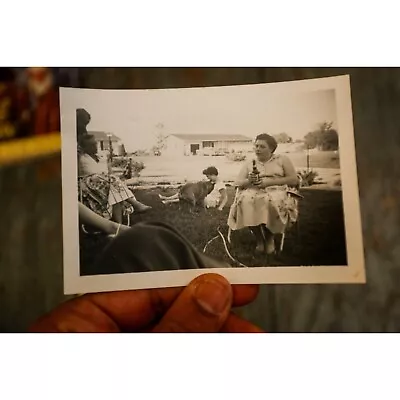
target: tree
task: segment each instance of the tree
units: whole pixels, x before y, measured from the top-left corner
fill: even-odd
[[[339,145],[338,134],[336,130],[332,128],[333,124],[332,122],[325,122],[318,124],[318,129],[314,131],[307,133],[304,138],[306,148],[312,149],[316,148],[322,151],[328,151],[337,150]]]
[[[164,124],[160,123],[159,122],[156,126],[156,127],[158,131],[156,134],[156,143],[152,148],[153,153],[157,152],[161,152],[166,146],[166,140],[168,136],[163,132],[164,126]]]
[[[167,136],[161,132],[162,133],[158,133],[156,137],[156,143],[153,147],[159,151],[164,150],[166,146],[166,142]]]
[[[293,140],[287,133],[283,132],[276,135],[274,135],[274,137],[278,144],[283,143],[292,143],[293,141]]]
[[[332,129],[333,123],[334,122],[325,122],[327,121],[318,124],[318,130],[321,132],[327,131]]]
[[[322,132],[320,138],[320,142],[319,146],[320,150],[325,151],[329,151],[338,150],[338,146],[339,144],[337,131],[333,129],[329,129],[329,130]]]
[[[313,149],[317,147],[318,143],[318,135],[315,130],[314,132],[310,132],[305,135],[304,139],[305,147],[309,149]]]

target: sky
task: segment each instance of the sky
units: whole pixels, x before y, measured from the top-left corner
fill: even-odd
[[[269,84],[221,87],[178,89],[146,90],[112,90],[70,89],[69,102],[73,102],[73,109],[84,108],[91,114],[91,120],[87,130],[112,132],[122,139],[127,151],[151,148],[155,143],[156,135],[161,132],[166,135],[174,134],[240,134],[251,137],[263,132],[274,134],[285,132],[294,139],[301,139],[310,131],[316,129],[317,124],[325,121],[333,122],[335,129],[337,124],[335,97],[335,90],[323,90],[295,92],[281,91],[276,85],[272,91]]]

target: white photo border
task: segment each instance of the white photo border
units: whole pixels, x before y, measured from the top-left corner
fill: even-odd
[[[90,276],[80,276],[80,262],[78,221],[77,176],[76,105],[73,94],[78,90],[94,90],[88,89],[60,88],[62,171],[63,235],[64,291],[65,295],[83,293],[138,289],[185,286],[195,277],[208,272],[218,273],[224,276],[233,284],[327,284],[366,283],[365,265],[355,147],[350,84],[350,75],[332,77],[260,84],[266,86],[271,92],[276,91],[280,94],[285,93],[307,92],[323,90],[335,90],[335,95],[338,126],[343,205],[345,223],[347,260],[348,266],[298,266],[203,269],[117,274]],[[234,85],[238,86],[255,86],[253,85]],[[170,89],[151,89],[155,90],[172,90]]]

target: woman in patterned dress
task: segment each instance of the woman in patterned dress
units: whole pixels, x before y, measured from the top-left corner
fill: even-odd
[[[82,203],[97,214],[105,218],[110,219],[118,223],[122,223],[124,211],[128,208],[132,207],[136,213],[142,213],[152,208],[143,204],[137,200],[132,192],[122,180],[115,176],[109,174],[107,164],[100,161],[97,155],[97,145],[93,135],[86,133],[81,133],[78,137],[78,166],[79,198]]]
[[[247,161],[238,175],[235,185],[240,189],[231,207],[228,222],[229,227],[233,230],[249,227],[257,239],[256,252],[270,254],[275,252],[274,234],[283,234],[287,227],[294,223],[298,216],[297,199],[289,194],[290,187],[295,187],[298,183],[298,178],[294,166],[287,156],[274,154],[277,147],[277,142],[273,137],[267,134],[261,134],[256,137],[254,146],[256,158],[255,164],[260,176],[253,173],[253,161]]]

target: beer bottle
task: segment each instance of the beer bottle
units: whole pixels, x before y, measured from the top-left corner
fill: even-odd
[[[255,181],[255,183],[259,183],[260,181],[260,174],[259,170],[258,170],[256,165],[256,161],[253,159],[252,175],[256,178]]]

